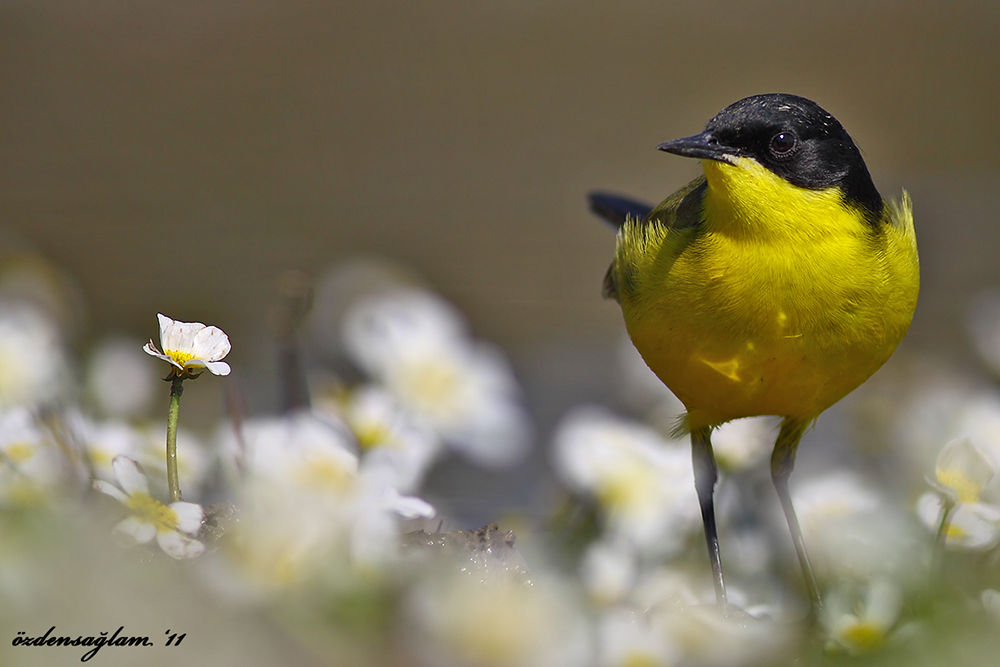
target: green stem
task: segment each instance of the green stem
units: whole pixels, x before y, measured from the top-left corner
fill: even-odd
[[[175,376],[171,381],[170,403],[168,415],[166,450],[166,460],[167,480],[171,503],[182,500],[179,484],[176,447],[176,441],[180,400],[183,390],[183,377]]]
[[[956,507],[956,502],[946,495],[942,497],[942,504],[940,520],[936,536],[932,563],[934,572],[939,574],[943,565],[943,554],[949,525],[952,513]]]

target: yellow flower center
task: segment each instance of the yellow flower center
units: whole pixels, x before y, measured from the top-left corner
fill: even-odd
[[[190,361],[195,358],[195,355],[189,352],[173,350],[166,350],[163,352],[178,364],[183,367]]]
[[[596,494],[598,501],[608,511],[626,512],[643,509],[649,502],[656,482],[650,468],[635,460],[623,461],[617,470],[609,472],[597,489]]]
[[[175,511],[169,507],[142,492],[134,492],[128,498],[127,507],[135,513],[144,522],[154,525],[159,533],[177,531],[179,521]]]
[[[330,459],[320,459],[311,461],[299,467],[296,477],[303,487],[314,490],[323,490],[337,492],[345,492],[349,487],[352,475],[342,466]]]
[[[437,416],[439,418],[446,418],[460,411],[462,407],[460,403],[462,380],[461,370],[450,364],[422,361],[404,363],[398,373],[398,387],[401,398],[415,407],[417,411]]]
[[[477,663],[493,665],[522,664],[526,655],[539,645],[548,627],[545,615],[546,610],[532,600],[532,591],[527,589],[517,590],[515,586],[491,590],[488,595],[472,586],[463,586],[451,592],[451,596],[479,596],[479,599],[461,601],[455,597],[450,600],[455,616],[451,618],[445,631],[461,653]]]
[[[654,657],[645,653],[633,651],[627,654],[622,662],[622,667],[657,667],[662,663]]]
[[[845,629],[841,636],[841,641],[851,649],[858,652],[867,652],[878,648],[885,642],[885,633],[884,628],[876,624],[869,622],[858,622]]]
[[[949,523],[945,532],[946,539],[951,540],[960,540],[969,536],[968,532],[962,528],[952,523]]]
[[[9,460],[15,464],[19,464],[31,459],[35,452],[36,447],[33,443],[27,442],[15,442],[7,447],[4,452]]]
[[[982,486],[960,470],[954,469],[945,469],[937,468],[936,473],[937,481],[942,485],[952,489],[956,494],[958,501],[962,503],[973,503],[978,502],[979,496]]]
[[[365,451],[372,449],[378,446],[391,446],[395,444],[391,436],[391,429],[384,424],[372,421],[368,421],[352,420],[350,426],[361,449]]]

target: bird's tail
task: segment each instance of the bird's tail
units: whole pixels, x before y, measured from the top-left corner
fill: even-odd
[[[616,195],[604,192],[592,192],[587,195],[591,211],[609,222],[617,228],[621,228],[628,218],[643,220],[654,207],[647,203]]]

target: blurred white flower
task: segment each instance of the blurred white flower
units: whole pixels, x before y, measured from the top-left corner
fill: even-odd
[[[30,409],[22,406],[0,412],[0,504],[31,505],[44,501],[58,485],[66,481],[72,470],[69,459],[48,430],[39,426]]]
[[[935,379],[935,382],[921,388],[909,408],[900,411],[900,427],[898,436],[900,451],[919,456],[917,471],[926,471],[941,454],[941,443],[966,438],[975,444],[975,448],[988,459],[993,469],[1000,468],[1000,394],[996,390],[962,385],[954,378]],[[981,492],[986,501],[1000,503],[1000,479],[995,477],[982,488]]]
[[[412,492],[419,488],[428,469],[440,452],[440,441],[430,429],[417,423],[408,412],[404,411],[390,393],[374,385],[365,385],[331,397],[317,397],[316,409],[342,419],[354,436],[363,454],[361,466],[366,467],[377,466],[389,469],[395,473],[392,486],[403,492]]]
[[[990,460],[967,438],[960,438],[947,443],[939,455],[936,464],[936,488],[951,497],[953,501],[961,503],[978,503],[981,493],[994,474],[994,467]]]
[[[136,458],[142,442],[142,436],[130,425],[123,422],[110,421],[106,422],[97,422],[81,417],[79,421],[79,435],[96,477],[110,481],[114,479],[115,475],[112,464],[114,459],[120,455]],[[159,457],[163,458],[162,450]]]
[[[434,516],[434,508],[421,499],[402,495],[391,484],[395,474],[384,468],[360,469],[352,438],[341,425],[306,411],[286,416],[251,420],[243,426],[242,480],[239,489],[239,502],[246,518],[238,528],[230,553],[240,573],[251,584],[264,590],[307,581],[327,570],[349,567],[387,568],[398,556],[401,519]],[[224,435],[228,451],[236,451],[236,436]],[[347,577],[341,569],[335,579]]]
[[[827,632],[832,647],[840,648],[854,655],[876,650],[882,646],[899,618],[903,602],[903,594],[898,585],[886,578],[875,578],[859,590],[855,587],[839,586],[827,594],[821,620]]]
[[[299,412],[284,417],[252,419],[243,424],[242,435],[246,449],[243,453],[243,470],[255,480],[261,480],[277,484],[284,488],[340,499],[353,486],[358,470],[358,459],[349,436],[338,424],[317,417],[309,412]],[[229,439],[230,451],[236,440]]]
[[[979,551],[988,550],[1000,542],[1000,508],[985,503],[959,503],[950,515],[945,535],[946,546]],[[941,523],[942,499],[938,494],[929,492],[919,498],[916,507],[917,515],[926,527],[933,532],[937,531]]]
[[[88,363],[86,382],[87,392],[100,412],[109,417],[120,419],[131,419],[143,416],[151,405],[156,389],[157,377],[133,339],[119,338],[108,338],[100,343],[93,352]]]
[[[586,625],[571,594],[556,580],[542,577],[533,586],[505,576],[476,579],[461,572],[438,579],[428,578],[415,588],[404,609],[408,622],[414,626],[413,641],[419,662],[428,666],[450,665],[476,667],[574,667],[589,664],[592,652]]]
[[[155,538],[164,552],[176,559],[193,558],[202,554],[205,548],[203,543],[194,538],[200,531],[204,517],[202,506],[188,502],[176,502],[165,505],[150,496],[146,477],[136,461],[124,456],[117,456],[112,464],[120,488],[102,480],[94,480],[94,487],[125,505],[133,514],[115,525],[114,534],[125,547],[148,543]]]
[[[0,407],[19,405],[33,405],[53,400],[65,391],[68,384],[68,375],[66,357],[59,331],[44,313],[32,307],[22,304],[0,302]]]
[[[607,605],[616,603],[624,599],[629,593],[636,580],[638,565],[634,549],[624,544],[603,540],[596,540],[589,545],[581,561],[580,572],[582,583],[592,599],[598,604]]]
[[[667,667],[681,663],[677,648],[672,643],[669,637],[659,632],[659,628],[654,628],[646,614],[628,608],[618,607],[608,611],[597,621],[597,659],[596,664],[600,667]]]
[[[670,598],[664,598],[647,612],[655,635],[663,637],[680,657],[676,664],[721,667],[774,666],[783,651],[791,644],[790,625],[776,622],[767,616],[756,617],[732,605],[725,612],[714,603],[691,603],[685,594]]]
[[[809,552],[819,573],[828,575],[834,572],[866,578],[891,572],[894,576],[917,575],[921,559],[913,557],[927,545],[916,521],[908,513],[884,500],[882,496],[863,483],[854,473],[844,470],[837,470],[820,477],[793,481],[792,498]]]
[[[722,470],[737,471],[752,467],[770,456],[776,435],[778,423],[774,417],[750,417],[729,422],[715,429],[712,433],[712,444],[718,465]]]
[[[599,408],[579,408],[568,414],[557,427],[554,437],[554,463],[557,474],[574,490],[592,495],[597,499],[612,535],[627,541],[647,554],[670,555],[678,552],[690,534],[700,526],[700,509],[695,492],[690,448],[685,443],[667,440],[643,425],[623,420]]]
[[[387,389],[405,410],[435,431],[449,446],[465,455],[477,464],[492,467],[508,466],[520,461],[529,450],[531,431],[526,412],[519,402],[519,389],[506,360],[496,347],[469,340],[463,321],[453,307],[434,295],[416,290],[400,290],[362,299],[348,310],[344,323],[344,339],[347,350],[362,369]]]
[[[146,353],[168,362],[180,372],[196,376],[206,369],[214,375],[228,375],[232,369],[226,362],[220,361],[231,351],[231,344],[225,333],[219,328],[198,323],[190,323],[175,321],[159,313],[160,342],[164,352],[159,351],[151,340],[142,348]]]

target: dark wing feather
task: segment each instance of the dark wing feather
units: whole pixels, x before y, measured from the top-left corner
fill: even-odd
[[[613,194],[602,192],[591,192],[588,196],[591,211],[603,218],[618,228],[623,226],[627,218],[632,218],[642,220],[653,210],[653,206],[648,203]]]
[[[593,192],[588,195],[591,211],[620,228],[630,219],[641,220],[642,225],[659,224],[670,229],[682,230],[698,226],[701,221],[704,197],[707,186],[706,179],[702,175],[679,190],[655,207],[650,208],[648,204],[620,196],[607,193]],[[619,300],[616,265],[613,261],[604,278],[602,292],[604,298]]]

